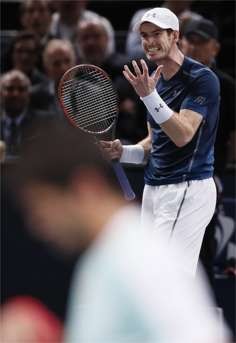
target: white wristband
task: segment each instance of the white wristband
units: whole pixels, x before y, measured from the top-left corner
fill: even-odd
[[[161,124],[168,120],[173,114],[173,110],[171,110],[165,102],[164,102],[155,89],[154,91],[147,96],[143,97],[144,98],[140,97],[140,98],[144,103],[149,112],[153,118],[156,122],[156,123]]]
[[[125,163],[137,164],[141,164],[143,162],[144,158],[144,149],[141,145],[137,144],[135,145],[123,145],[123,151],[120,160],[120,162]]]

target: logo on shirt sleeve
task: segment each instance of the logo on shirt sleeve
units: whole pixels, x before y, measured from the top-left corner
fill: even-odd
[[[200,96],[199,96],[195,98],[193,102],[197,103],[201,105],[203,105],[205,103],[206,99],[206,97]]]

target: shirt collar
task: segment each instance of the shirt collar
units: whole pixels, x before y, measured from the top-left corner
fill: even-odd
[[[18,127],[20,125],[26,116],[27,109],[24,110],[24,111],[15,118],[13,118],[7,115],[8,114],[4,111],[3,115],[5,120],[6,124],[9,125],[14,121]]]

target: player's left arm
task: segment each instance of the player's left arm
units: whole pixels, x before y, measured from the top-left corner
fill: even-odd
[[[160,125],[162,129],[169,137],[175,144],[176,146],[180,147],[185,145],[190,142],[198,129],[202,121],[203,117],[200,113],[187,109],[182,109],[179,113],[173,112],[172,116],[166,121],[161,124]]]
[[[165,103],[156,90],[156,84],[159,79],[162,67],[163,66],[158,66],[155,72],[151,75],[149,75],[147,66],[144,60],[141,59],[142,71],[135,61],[132,62],[136,75],[132,73],[129,68],[125,65],[123,74],[133,87],[144,103],[150,114],[156,122],[175,144],[180,147],[185,145],[191,141],[204,118],[209,115],[209,104],[212,102],[218,102],[219,98],[219,82],[211,71],[203,68],[199,76],[190,88],[188,94],[181,105],[181,109],[178,113],[174,111]]]

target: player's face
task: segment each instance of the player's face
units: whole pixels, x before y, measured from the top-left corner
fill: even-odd
[[[154,62],[157,62],[164,59],[168,57],[173,46],[175,42],[173,32],[168,30],[164,30],[151,23],[146,22],[141,25],[140,31],[143,49],[148,59]]]
[[[27,186],[21,193],[23,210],[24,210],[28,219],[28,224],[30,231],[44,242],[51,244],[63,252],[72,254],[77,252],[87,244],[87,235],[88,230],[86,230],[80,220],[80,217],[78,209],[78,201],[76,201],[71,191],[64,187],[53,186],[46,183],[39,183]]]

